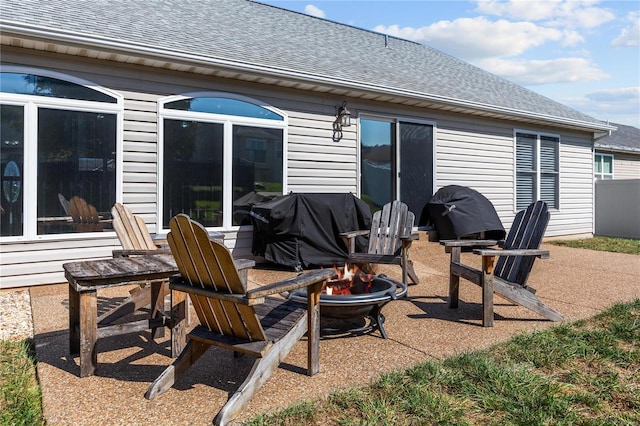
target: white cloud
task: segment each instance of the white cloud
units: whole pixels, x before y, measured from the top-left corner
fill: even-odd
[[[586,95],[583,97],[558,99],[560,101],[589,115],[602,120],[608,120],[615,123],[625,124],[640,127],[640,87],[625,87],[600,90]]]
[[[325,12],[323,10],[312,4],[309,4],[305,6],[304,11],[309,15],[314,16],[320,18],[325,18],[326,16]]]
[[[618,36],[611,43],[612,47],[633,47],[640,46],[640,12],[630,12],[627,18],[632,24],[632,26],[627,28],[623,28]]]
[[[380,25],[375,27],[374,31],[380,32],[423,43],[463,59],[471,61],[478,58],[513,56],[519,55],[531,48],[539,46],[549,41],[560,42],[564,45],[575,45],[584,41],[582,37],[576,32],[569,30],[562,31],[557,29],[542,27],[530,22],[511,22],[504,20],[490,21],[483,17],[462,18],[451,21],[440,21],[428,26],[418,28]]]
[[[508,60],[496,58],[480,60],[477,65],[490,72],[501,76],[519,84],[530,86],[553,83],[590,81],[606,79],[608,75],[584,58],[564,58],[549,60]]]
[[[596,102],[633,102],[637,105],[640,105],[640,86],[635,87],[625,87],[602,90],[585,95],[589,99]]]
[[[497,0],[478,0],[476,10],[481,13],[509,18],[518,20],[523,19],[529,21],[542,21],[547,26],[574,28],[594,28],[615,19],[615,15],[607,8],[595,7],[599,2],[594,0],[548,0],[544,1],[516,0],[503,1]]]

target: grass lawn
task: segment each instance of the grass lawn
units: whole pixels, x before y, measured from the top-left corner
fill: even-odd
[[[640,240],[634,239],[629,239],[606,237],[593,237],[593,238],[574,240],[564,240],[550,241],[551,244],[564,246],[568,247],[604,251],[633,254],[640,254]]]
[[[333,394],[329,398],[297,404],[277,413],[259,415],[246,424],[253,426],[280,425],[601,425],[640,425],[640,298],[631,303],[617,305],[591,319],[552,327],[544,331],[521,335],[484,351],[476,351],[434,362],[426,362],[405,370],[381,376],[377,381],[367,386]]]

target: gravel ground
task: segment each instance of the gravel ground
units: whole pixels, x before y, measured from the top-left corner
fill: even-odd
[[[19,340],[33,337],[33,325],[30,295],[28,290],[23,289],[19,290],[8,290],[0,291],[0,318],[3,318],[0,322],[0,340]]]

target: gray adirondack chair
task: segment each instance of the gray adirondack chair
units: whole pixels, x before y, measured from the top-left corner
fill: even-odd
[[[174,305],[188,293],[201,323],[188,334],[188,342],[181,354],[154,382],[144,396],[151,399],[167,391],[211,346],[215,346],[255,357],[256,361],[249,375],[214,418],[214,424],[223,425],[234,419],[295,345],[297,341],[307,334],[308,354],[308,375],[315,375],[319,370],[319,340],[320,336],[319,303],[321,287],[335,274],[330,269],[314,270],[286,280],[247,291],[246,283],[241,280],[230,252],[223,244],[210,240],[206,230],[198,223],[181,213],[170,221],[169,244],[181,275],[171,280],[170,285]],[[306,286],[309,296],[307,306],[291,301],[267,296],[286,292]]]
[[[412,261],[409,257],[409,250],[413,241],[419,238],[418,234],[412,232],[415,218],[414,214],[408,210],[408,206],[400,201],[396,200],[384,205],[382,209],[373,213],[371,229],[348,232],[340,234],[349,250],[348,261],[351,264],[365,265],[370,264],[393,264],[402,266],[402,281],[407,285],[409,277],[413,284],[418,284],[419,280],[414,270]],[[355,252],[355,238],[366,235],[370,238],[367,253]]]
[[[493,301],[494,293],[510,301],[528,308],[552,321],[563,321],[563,315],[543,303],[535,294],[535,290],[526,284],[536,258],[549,258],[549,251],[539,249],[543,237],[550,217],[546,203],[538,200],[516,214],[514,221],[504,242],[492,240],[445,240],[440,242],[451,255],[450,268],[449,308],[458,308],[460,276],[482,288],[483,318],[483,326],[492,327],[494,322]],[[461,252],[463,247],[472,247],[475,254],[482,256],[482,271],[461,263]],[[504,248],[488,248],[498,245]]]

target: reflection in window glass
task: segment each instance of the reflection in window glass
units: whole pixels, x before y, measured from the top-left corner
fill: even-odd
[[[255,104],[234,99],[215,97],[199,97],[197,98],[192,98],[175,101],[165,104],[165,108],[178,110],[229,115],[258,118],[282,121],[283,117],[265,108]]]
[[[30,74],[14,73],[2,72],[0,80],[0,92],[29,95],[71,99],[103,102],[112,103],[117,103],[116,99],[106,94],[84,86],[54,78]]]
[[[233,225],[251,225],[249,213],[252,205],[259,202],[277,195],[281,195],[283,190],[283,160],[282,156],[283,130],[246,126],[233,126],[233,133],[233,221]]]
[[[171,218],[180,213],[185,213],[195,220],[208,227],[222,226],[223,196],[223,124],[164,119],[164,126],[163,226],[167,228]]]
[[[385,204],[393,200],[394,196],[393,186],[394,182],[394,166],[395,162],[393,150],[395,135],[395,122],[367,119],[361,119],[360,123],[361,129],[361,198],[368,203],[372,211],[378,210]]]
[[[110,210],[116,200],[116,114],[111,114],[40,108],[38,114],[37,214],[39,235],[73,232],[98,232],[103,230],[110,216]],[[66,201],[72,201],[72,207],[66,206]]]
[[[23,236],[23,205],[24,183],[23,179],[24,171],[24,110],[22,106],[6,105],[0,105],[0,159],[2,178],[0,198],[0,236]]]

